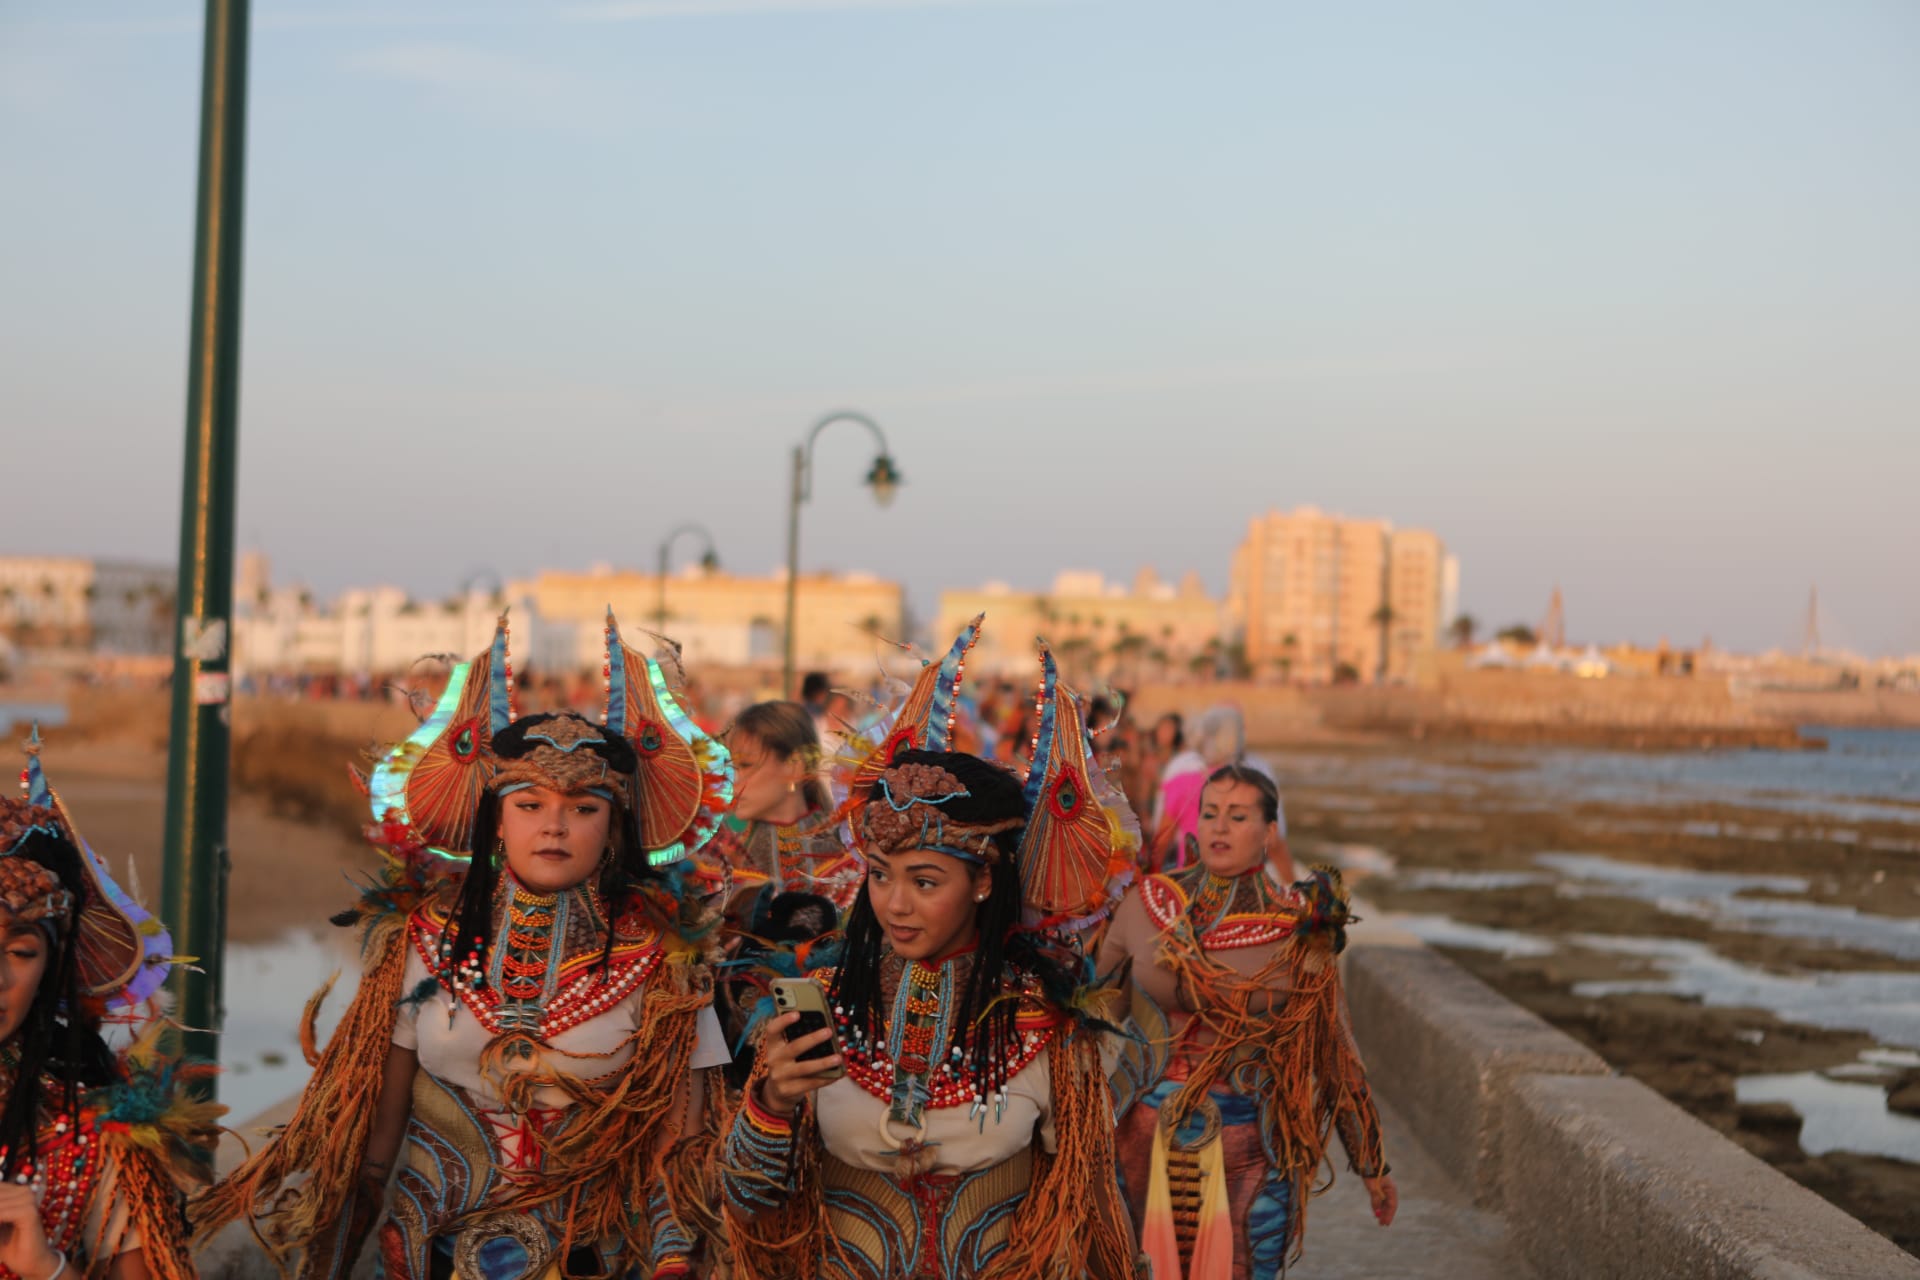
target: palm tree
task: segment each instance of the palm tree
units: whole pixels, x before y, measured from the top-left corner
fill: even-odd
[[[1531,627],[1523,623],[1515,623],[1501,629],[1496,635],[1496,639],[1513,643],[1525,647],[1537,646],[1538,641],[1535,633]]]
[[[1138,658],[1147,648],[1149,642],[1145,636],[1126,630],[1124,624],[1121,633],[1112,644],[1110,652],[1116,663],[1116,670],[1121,662],[1131,660],[1133,664],[1129,671],[1129,678],[1137,683],[1139,677]]]
[[[1387,674],[1391,624],[1395,621],[1397,616],[1389,603],[1384,600],[1370,616],[1370,620],[1379,627],[1380,633],[1379,653],[1375,676],[1376,683],[1384,682]]]
[[[1464,650],[1472,646],[1478,627],[1477,620],[1469,614],[1461,613],[1449,624],[1448,633],[1456,648]]]
[[[1068,637],[1057,646],[1058,653],[1071,671],[1078,673],[1082,664],[1094,650],[1093,642],[1083,635],[1074,634]]]

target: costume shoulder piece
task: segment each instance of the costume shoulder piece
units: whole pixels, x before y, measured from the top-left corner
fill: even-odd
[[[68,1254],[85,1274],[104,1277],[115,1253],[127,1240],[138,1239],[148,1273],[158,1280],[188,1280],[195,1275],[182,1214],[182,1194],[210,1183],[223,1106],[194,1098],[189,1086],[212,1076],[212,1066],[181,1064],[158,1051],[160,1024],[156,1019],[120,1054],[121,1079],[85,1094],[77,1114],[49,1113],[38,1136],[37,1155],[19,1174],[39,1195],[42,1220],[53,1246]],[[58,1097],[59,1083],[49,1079],[42,1096]],[[109,1230],[126,1234],[106,1239]]]
[[[1179,926],[1188,927],[1206,950],[1225,950],[1274,944],[1293,935],[1300,926],[1304,906],[1296,891],[1279,889],[1261,867],[1236,877],[1220,877],[1199,866],[1174,874],[1157,874],[1146,877],[1141,884],[1141,902],[1149,919],[1158,930],[1169,931]]]

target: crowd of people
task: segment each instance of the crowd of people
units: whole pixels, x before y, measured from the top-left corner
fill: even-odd
[[[1335,872],[1294,872],[1273,773],[1246,753],[1244,725],[1230,707],[1138,727],[1117,701],[1076,698],[1043,647],[1033,685],[964,689],[977,621],[889,707],[869,706],[810,676],[796,701],[757,702],[718,726],[694,716],[678,671],[625,643],[611,617],[596,709],[522,712],[503,625],[488,651],[440,669],[415,702],[420,726],[363,777],[380,871],[335,922],[358,930],[363,973],[348,1009],[323,1046],[314,1031],[323,992],[298,1017],[314,1070],[290,1117],[219,1182],[207,1180],[213,1113],[202,1103],[152,1103],[197,1068],[166,1060],[143,1029],[116,1055],[101,1037],[103,1018],[152,1018],[166,934],[118,891],[43,784],[0,814],[0,1086],[0,1280],[192,1275],[190,1250],[240,1222],[289,1275],[343,1278],[369,1248],[386,1276],[475,1280],[620,1277],[1265,1280],[1303,1250],[1308,1199],[1334,1175],[1334,1136],[1385,1225],[1398,1200],[1339,981],[1348,900]]]

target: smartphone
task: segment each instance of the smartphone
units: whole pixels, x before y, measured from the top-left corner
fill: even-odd
[[[829,1000],[822,984],[814,978],[782,978],[774,978],[771,985],[778,1015],[797,1011],[799,1019],[785,1029],[785,1038],[790,1042],[825,1028],[833,1032],[827,1040],[804,1051],[799,1060],[806,1061],[839,1055],[841,1051]],[[833,1080],[845,1075],[844,1060],[818,1073],[821,1079]]]

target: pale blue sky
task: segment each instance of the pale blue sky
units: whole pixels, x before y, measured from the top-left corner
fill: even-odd
[[[1871,651],[1920,652],[1920,7],[1905,1],[1356,4],[726,0],[614,4],[256,0],[250,131],[241,510],[245,539],[321,590],[382,579],[438,596],[473,570],[650,563],[663,531],[704,517],[732,569],[765,572],[782,558],[787,450],[820,411],[858,406],[885,425],[909,484],[883,513],[857,487],[869,449],[850,427],[824,436],[805,563],[903,576],[923,617],[940,587],[997,578],[1038,587],[1060,567],[1196,569],[1218,590],[1249,515],[1302,503],[1435,528],[1464,561],[1464,607],[1488,624],[1537,619],[1558,581],[1575,638],[1797,645],[1808,584],[1819,582],[1829,639]],[[200,59],[199,4],[7,0],[0,8],[0,413],[12,466],[0,548],[172,558],[176,536]]]

